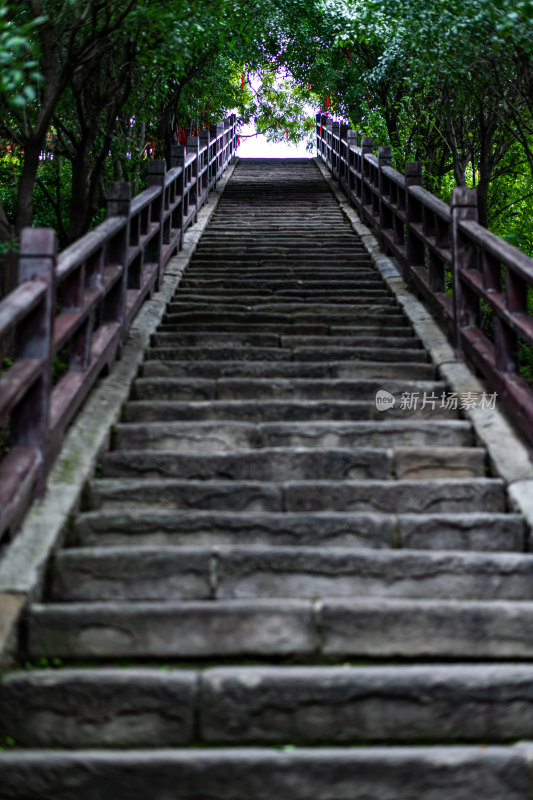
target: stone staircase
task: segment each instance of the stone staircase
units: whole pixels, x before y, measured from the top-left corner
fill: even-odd
[[[525,800],[532,795],[526,760],[512,743],[533,737],[533,567],[521,517],[508,512],[504,482],[489,474],[485,450],[476,443],[470,424],[440,402],[448,391],[312,161],[241,161],[153,340],[119,425],[65,545],[50,566],[45,599],[29,608],[22,637],[21,668],[5,675],[0,686],[0,738],[11,745],[0,757],[1,800],[136,800],[473,800]],[[383,389],[398,400],[388,411],[377,411],[375,397]],[[402,409],[403,394],[419,393],[417,409]]]

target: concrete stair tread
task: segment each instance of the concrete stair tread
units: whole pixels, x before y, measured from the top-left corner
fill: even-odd
[[[178,361],[215,360],[231,361],[235,360],[260,361],[278,360],[309,361],[316,362],[321,360],[330,361],[340,360],[403,363],[415,362],[428,363],[429,357],[425,350],[415,347],[398,347],[336,346],[299,347],[279,346],[271,348],[254,345],[233,345],[230,343],[222,345],[201,345],[178,346],[168,345],[147,348],[146,355],[147,360],[162,360],[169,361],[173,359]]]
[[[119,599],[132,601],[235,599],[262,597],[312,598],[320,596],[436,599],[533,601],[533,555],[513,553],[480,553],[457,551],[444,552],[343,547],[255,547],[221,545],[213,548],[188,546],[167,546],[83,548],[68,549],[57,553],[50,596],[52,600],[66,602],[115,600]]]
[[[207,546],[225,545],[310,546],[343,546],[372,548],[391,547],[408,547],[433,550],[480,550],[485,552],[524,551],[525,528],[523,519],[518,514],[472,512],[429,514],[386,514],[382,512],[260,512],[244,514],[238,512],[170,510],[152,508],[144,510],[104,510],[81,513],[78,517],[71,535],[71,541],[80,546],[137,545],[154,545],[163,544]]]
[[[533,658],[533,603],[529,601],[382,598],[376,597],[317,597],[312,599],[276,598],[254,598],[197,602],[139,602],[125,601],[35,604],[30,607],[27,622],[27,658],[55,657],[66,659],[160,658],[182,660],[191,658],[294,657],[324,661],[367,660],[460,660],[507,661]]]
[[[407,371],[406,364],[395,364],[393,370],[387,362],[380,364],[369,362],[365,368],[360,362],[346,362],[346,367],[338,363],[325,365],[326,374],[312,378],[318,372],[315,366],[309,366],[309,377],[296,378],[291,375],[294,371],[288,363],[280,367],[283,362],[279,362],[272,366],[258,361],[254,367],[250,364],[236,377],[227,377],[234,373],[233,362],[205,362],[192,365],[190,370],[180,362],[176,362],[178,370],[182,371],[183,377],[139,377],[133,386],[132,399],[141,400],[153,399],[182,401],[219,400],[328,400],[351,401],[355,398],[375,402],[376,394],[379,390],[386,390],[400,400],[402,392],[422,392],[426,391],[429,396],[444,391],[442,383],[432,381],[434,370],[432,365],[414,364]],[[412,376],[410,384],[407,378],[409,370]],[[354,372],[362,377],[355,380]],[[417,381],[413,372],[419,376]]]
[[[245,375],[258,381],[262,378],[276,378],[276,384],[281,388],[301,390],[303,400],[312,400],[312,394],[319,391],[323,399],[335,400],[334,393],[341,386],[334,381],[352,380],[348,391],[352,393],[347,399],[359,398],[359,388],[368,389],[368,381],[379,379],[380,385],[375,384],[375,392],[390,385],[393,391],[418,391],[432,393],[434,389],[442,394],[447,386],[437,379],[435,367],[431,363],[417,362],[406,362],[342,361],[330,360],[297,362],[293,361],[203,361],[196,363],[189,361],[146,359],[143,364],[140,378],[134,384],[138,391],[149,386],[147,379],[166,377],[170,386],[178,387],[180,378],[194,375],[200,386],[202,378],[222,378],[226,380],[237,380]],[[258,400],[262,390],[268,390],[269,381],[253,384]],[[309,381],[309,378],[329,378],[329,382]],[[278,379],[285,380],[286,384],[280,384]],[[331,386],[330,396],[326,393]],[[163,388],[160,382],[158,389]]]
[[[451,447],[433,448],[322,448],[318,451],[314,448],[266,448],[246,449],[225,453],[176,453],[174,449],[166,451],[155,449],[122,449],[106,454],[102,460],[102,477],[142,476],[147,477],[174,477],[191,479],[276,480],[391,478],[485,477],[485,451],[481,448],[455,448]]]
[[[254,423],[237,420],[207,420],[136,423],[122,423],[117,426],[113,435],[113,449],[140,449],[148,447],[159,450],[212,452],[267,447],[359,448],[428,447],[445,447],[471,446],[472,432],[469,422],[458,420],[430,420],[423,419],[355,421],[323,420]]]
[[[299,745],[373,743],[505,742],[520,738],[533,738],[533,666],[512,664],[440,664],[384,666],[233,666],[197,670],[132,667],[122,669],[109,667],[34,671],[7,676],[0,683],[0,720],[10,719],[9,728],[0,722],[0,735],[10,735],[21,747],[103,747],[145,747],[198,745],[254,745],[294,743]],[[42,707],[47,708],[47,718],[43,720]]]
[[[20,786],[24,786],[24,800],[39,800],[59,796],[60,787],[76,785],[78,797],[89,798],[105,797],[111,790],[116,798],[164,800],[175,795],[175,787],[180,786],[180,800],[205,800],[208,796],[221,800],[272,800],[273,796],[290,800],[396,800],[400,797],[430,800],[469,800],[480,794],[487,800],[530,800],[529,750],[519,748],[463,746],[410,748],[404,747],[346,748],[301,748],[285,751],[274,748],[262,748],[125,750],[121,753],[99,750],[74,753],[69,751],[12,753],[2,755],[3,800],[20,799]]]

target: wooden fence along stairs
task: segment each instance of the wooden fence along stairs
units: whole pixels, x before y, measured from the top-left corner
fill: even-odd
[[[57,669],[11,669],[0,683],[0,737],[16,745],[0,755],[0,800],[136,800],[282,800],[525,800],[532,796],[527,751],[514,743],[533,738],[533,563],[523,517],[510,512],[504,480],[490,473],[486,451],[459,410],[443,400],[450,392],[312,160],[240,160],[154,337],[110,445],[65,543],[51,562],[45,595],[28,607],[21,636],[20,663],[46,661]],[[318,147],[332,161],[333,132],[324,125]],[[377,392],[383,397],[396,400],[386,411],[375,406]],[[421,399],[415,409],[400,400],[415,394]]]

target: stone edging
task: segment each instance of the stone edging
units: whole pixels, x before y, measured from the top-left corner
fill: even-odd
[[[93,391],[68,431],[60,453],[48,477],[45,496],[41,502],[31,507],[18,534],[6,549],[0,561],[0,667],[9,664],[16,645],[18,620],[27,602],[39,598],[47,563],[52,553],[61,543],[67,530],[69,521],[79,506],[84,487],[92,476],[102,452],[107,448],[112,427],[119,422],[122,407],[126,400],[151,336],[155,332],[203,233],[215,210],[226,185],[234,170],[234,165],[230,165],[198,214],[198,221],[185,233],[183,249],[168,263],[161,290],[143,305],[130,329],[121,360],[115,363],[109,375]]]
[[[394,261],[381,251],[378,241],[369,228],[362,223],[356,212],[320,158],[314,158],[315,162],[355,232],[359,235],[374,264],[395,296],[430,355],[442,378],[449,386],[451,391],[459,393],[488,391],[486,384],[463,362],[458,359],[447,338],[427,308],[408,289]],[[478,439],[487,449],[494,472],[506,481],[510,506],[524,516],[531,534],[533,530],[533,463],[530,449],[501,410],[473,409],[465,410],[465,416],[472,424]]]

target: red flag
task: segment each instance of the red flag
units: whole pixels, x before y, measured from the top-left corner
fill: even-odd
[[[285,128],[286,137],[287,143],[289,139],[289,133],[287,128]]]
[[[240,145],[240,138],[238,138],[237,141],[237,147],[241,146]]]
[[[326,98],[326,110],[329,107],[330,103],[330,98],[328,95]]]
[[[245,77],[243,74],[241,77],[241,88],[244,89],[245,85]]]
[[[366,90],[367,103],[369,110],[370,108],[370,96],[368,88]]]

